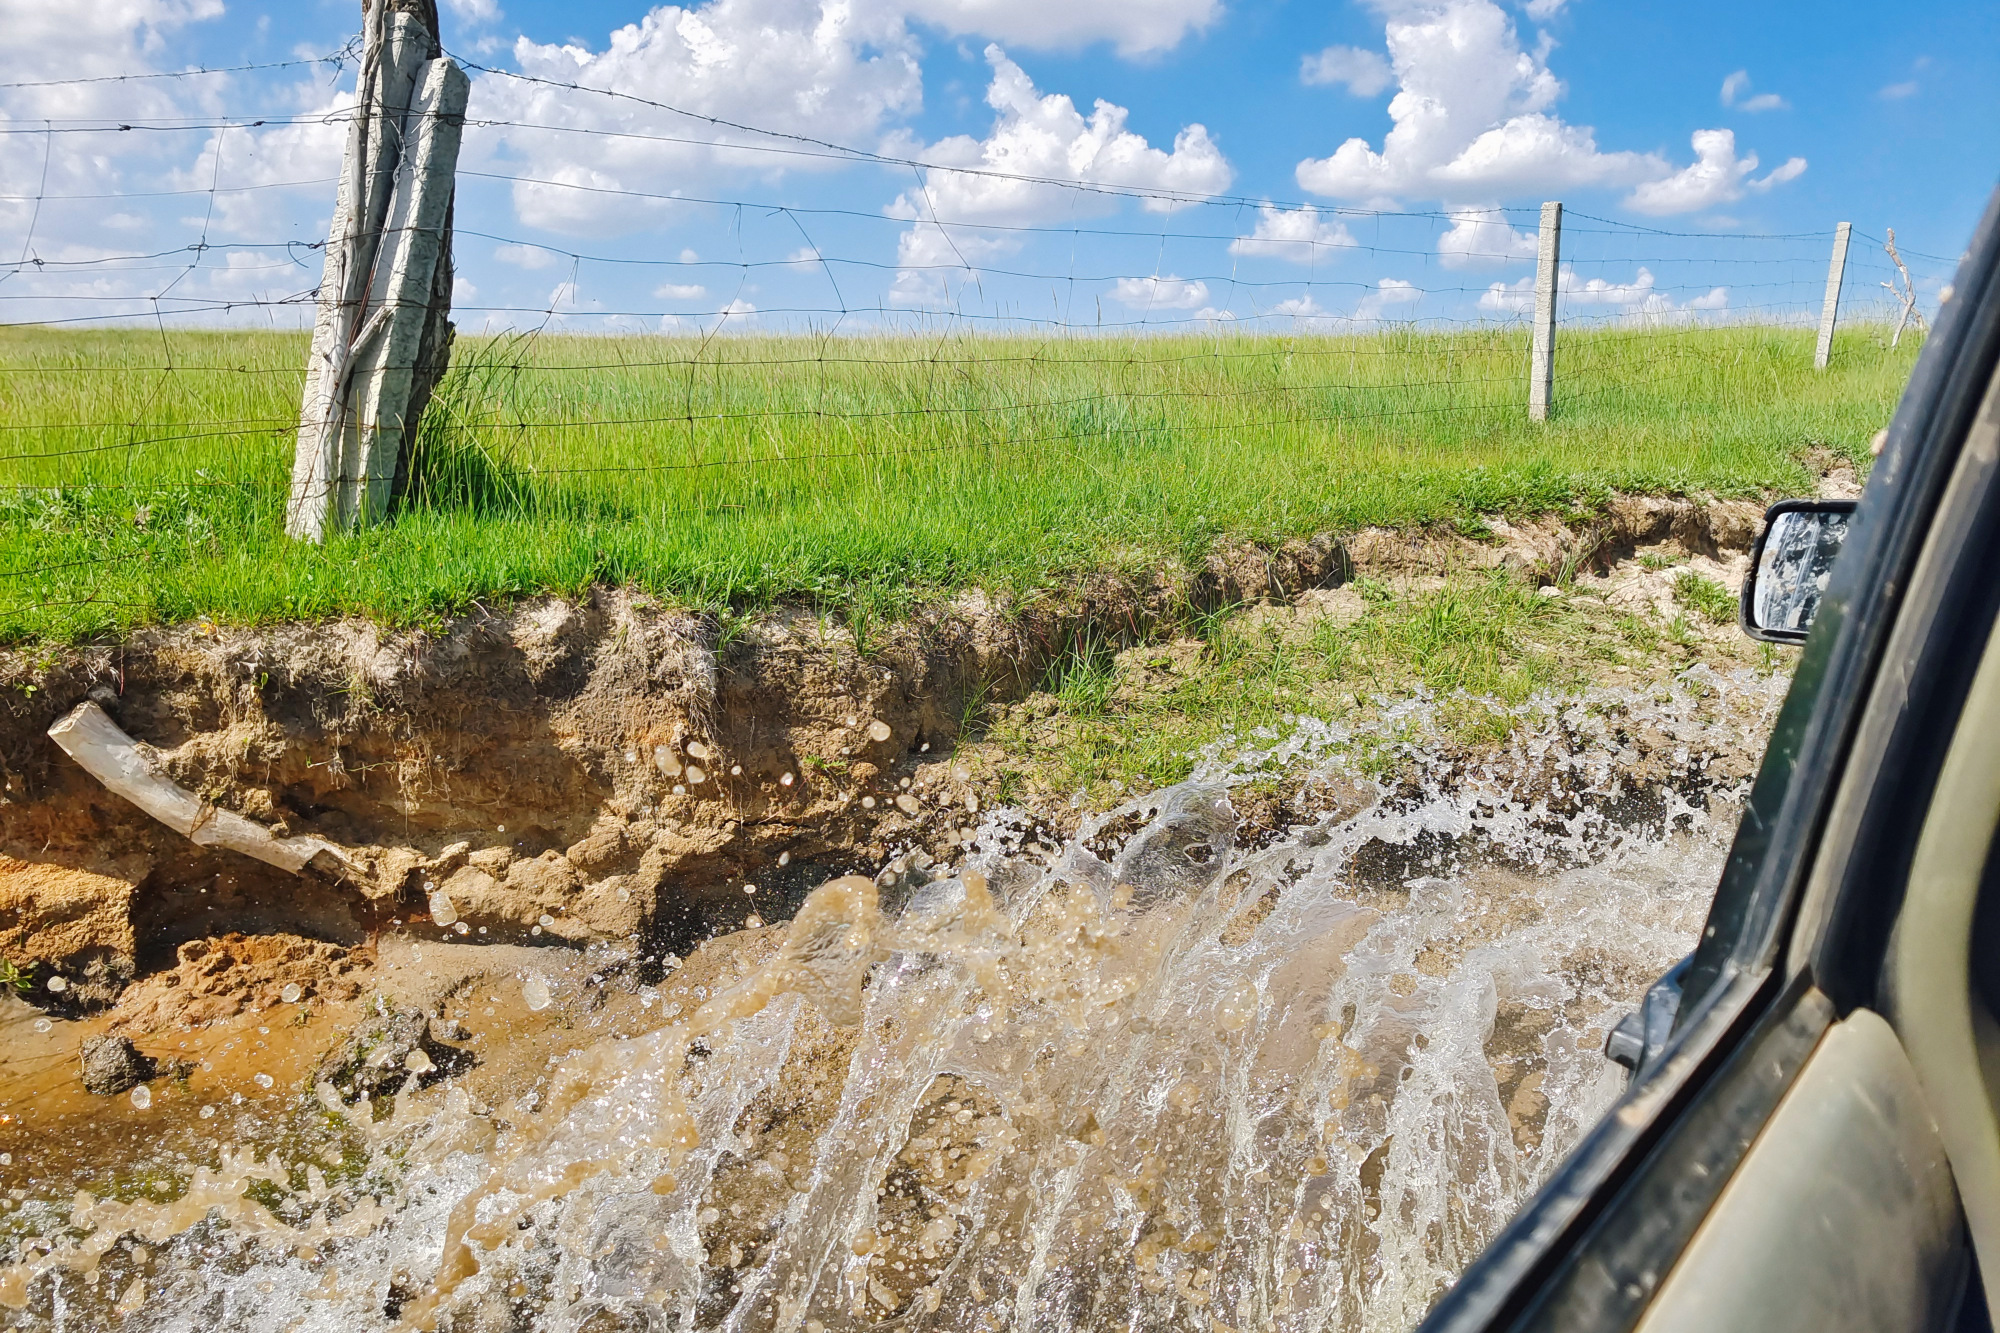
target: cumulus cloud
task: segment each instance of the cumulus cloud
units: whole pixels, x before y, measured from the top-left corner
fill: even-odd
[[[1128,110],[1100,99],[1086,118],[1067,94],[1040,94],[1027,74],[995,44],[985,52],[994,74],[986,99],[998,114],[986,139],[957,136],[912,151],[942,169],[930,172],[923,186],[902,193],[886,211],[915,224],[899,238],[897,275],[889,298],[898,305],[938,305],[947,299],[948,283],[939,268],[975,269],[980,262],[1019,249],[1019,239],[980,230],[980,224],[1021,227],[1054,218],[1110,212],[1121,203],[1120,195],[1077,191],[1065,182],[1087,182],[1158,193],[1141,201],[1148,211],[1172,212],[1227,189],[1232,173],[1226,160],[1199,123],[1181,128],[1170,151],[1158,148],[1127,128]]]
[[[1369,198],[1413,194],[1444,198],[1501,194],[1537,187],[1634,183],[1665,173],[1667,164],[1650,155],[1599,152],[1590,129],[1568,125],[1549,113],[1563,88],[1546,64],[1545,51],[1523,51],[1513,21],[1491,0],[1441,0],[1400,10],[1385,26],[1388,52],[1400,89],[1388,106],[1393,125],[1378,153],[1362,138],[1347,139],[1329,158],[1301,161],[1295,173],[1302,187],[1328,196]]]
[[[1500,196],[1580,188],[1660,186],[1645,195],[1653,211],[1680,211],[1666,205],[1715,192],[1665,182],[1686,175],[1656,153],[1600,150],[1591,128],[1567,123],[1553,110],[1564,89],[1548,65],[1549,39],[1525,49],[1511,17],[1493,0],[1395,0],[1385,27],[1388,56],[1400,89],[1387,107],[1392,124],[1378,152],[1365,138],[1348,138],[1330,157],[1301,160],[1294,173],[1302,188],[1330,197],[1372,200],[1414,196],[1467,204]],[[1730,188],[1760,188],[1780,178]],[[1699,161],[1691,171],[1713,170]]]
[[[1558,272],[1558,290],[1565,308],[1587,311],[1594,309],[1621,316],[1692,318],[1695,314],[1720,312],[1728,310],[1728,288],[1719,286],[1679,304],[1668,294],[1657,290],[1655,275],[1642,265],[1630,282],[1616,282],[1600,277],[1580,281],[1572,267],[1564,266]],[[1535,281],[1531,275],[1512,283],[1494,282],[1477,302],[1481,310],[1510,315],[1524,315],[1533,310]]]
[[[1072,49],[1098,41],[1109,41],[1121,55],[1133,56],[1157,53],[1175,46],[1186,36],[1206,29],[1221,13],[1220,0],[1092,0],[1087,4],[1070,0],[902,0],[907,14],[958,36],[977,35],[1031,50]]]
[[[1770,110],[1787,109],[1789,105],[1782,97],[1774,93],[1765,93],[1742,97],[1752,86],[1747,70],[1739,69],[1725,78],[1720,90],[1720,105],[1754,113]]]
[[[1375,289],[1363,295],[1351,313],[1343,314],[1324,308],[1310,292],[1279,302],[1266,313],[1270,317],[1287,318],[1303,329],[1328,332],[1373,326],[1390,319],[1396,308],[1420,302],[1423,292],[1407,280],[1386,277],[1378,280]]]
[[[687,110],[786,132],[850,142],[865,141],[922,104],[917,45],[895,10],[834,0],[711,0],[703,5],[664,5],[612,34],[605,50],[517,41],[514,54],[522,73],[560,83],[659,97]],[[661,192],[661,181],[683,183],[721,168],[766,173],[833,168],[838,163],[764,153],[744,145],[771,146],[764,136],[707,128],[690,137],[687,118],[628,101],[486,75],[474,84],[472,117],[557,127],[564,133],[511,127],[467,131],[467,155],[487,159],[505,155],[510,173],[526,178],[514,186],[515,212],[528,224],[570,234],[611,234],[659,224],[671,214],[669,204],[633,195]],[[705,139],[695,144],[571,132],[577,130]]]
[[[497,22],[504,16],[496,0],[444,0],[445,7],[454,18],[469,25],[482,26]]]
[[[1250,235],[1234,238],[1228,248],[1230,253],[1241,256],[1277,258],[1304,265],[1309,265],[1338,257],[1338,250],[1355,247],[1356,241],[1345,225],[1336,218],[1322,217],[1318,209],[1310,205],[1288,210],[1266,202],[1261,206],[1257,223]]]
[[[8,195],[46,194],[51,201],[38,210],[31,199],[0,200],[0,235],[11,235],[10,258],[34,243],[27,230],[33,218],[38,236],[78,240],[77,232],[95,233],[102,204],[75,208],[56,202],[60,196],[117,191],[129,170],[157,169],[162,145],[156,135],[35,135],[45,120],[160,120],[215,112],[228,79],[217,76],[201,79],[91,83],[0,89],[0,127],[15,131],[0,136],[0,178],[9,182]],[[42,0],[0,0],[0,30],[7,38],[0,50],[0,81],[47,83],[169,68],[161,62],[170,37],[186,27],[222,16],[222,0],[110,0],[78,5],[49,4]]]
[[[557,252],[538,246],[522,243],[510,243],[496,246],[492,256],[501,263],[531,271],[549,268],[562,261],[564,257]]]
[[[1301,59],[1300,80],[1307,85],[1343,85],[1351,95],[1372,98],[1395,83],[1394,74],[1386,58],[1378,52],[1335,44]]]
[[[1195,309],[1203,306],[1209,301],[1209,289],[1206,282],[1199,280],[1184,280],[1172,275],[1155,277],[1130,277],[1117,279],[1111,297],[1121,304],[1141,310],[1162,309],[1166,310]]]
[[[1538,233],[1518,231],[1508,222],[1502,209],[1496,205],[1455,210],[1450,214],[1453,225],[1440,236],[1438,247],[1441,262],[1446,268],[1459,269],[1496,266],[1536,258],[1538,243]]]
[[[1752,178],[1759,162],[1755,152],[1737,156],[1733,130],[1698,130],[1690,137],[1697,161],[1685,168],[1659,180],[1639,184],[1625,202],[1636,211],[1657,215],[1684,213],[1734,202],[1748,192],[1761,192],[1802,175],[1807,165],[1805,159],[1794,156],[1762,178]]]

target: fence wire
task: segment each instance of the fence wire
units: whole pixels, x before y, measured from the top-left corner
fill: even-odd
[[[570,533],[581,578],[651,575],[604,533],[759,521],[778,548],[792,516],[846,505],[875,522],[923,522],[927,497],[1019,481],[1110,496],[1113,507],[1184,503],[1157,474],[1242,471],[1253,454],[1269,486],[1368,457],[1437,471],[1553,467],[1525,424],[1537,209],[1378,210],[1033,175],[882,153],[700,115],[659,100],[542,80],[460,59],[483,78],[537,87],[539,118],[468,114],[454,230],[462,269],[545,276],[540,301],[464,292],[453,303],[460,339],[405,471],[404,510],[443,527],[473,519]],[[206,114],[0,121],[0,139],[40,149],[38,187],[0,194],[22,223],[22,246],[0,276],[0,635],[84,633],[137,618],[190,615],[228,574],[243,534],[281,527],[324,240],[243,233],[237,218],[308,198],[328,208],[335,177],[309,160],[232,179],[231,146],[298,129],[337,144],[354,112],[334,96],[323,111],[215,107]],[[1773,391],[1800,399],[1785,428],[1811,435],[1819,408],[1795,371],[1810,360],[1834,230],[1766,234],[1653,229],[1571,210],[1562,231],[1555,427],[1572,434],[1649,423],[1620,449],[1670,486],[1693,475],[1646,461],[1675,430],[1697,436]],[[533,135],[886,171],[901,200],[888,209],[644,187],[532,170],[505,150]],[[1857,229],[1848,258],[1835,372],[1898,378],[1956,263]],[[194,162],[129,191],[50,186],[57,143],[136,139],[194,145]],[[67,218],[163,201],[182,203],[183,241],[86,254],[62,240]],[[595,247],[507,221],[523,192],[574,208],[638,207],[638,241]],[[303,68],[336,78],[356,59],[354,49],[295,61],[0,85],[0,93]],[[1067,222],[1001,216],[952,204],[966,180],[1069,200]],[[562,123],[565,107],[594,99],[656,111],[685,131]],[[784,592],[796,572],[719,578],[720,597]],[[274,613],[341,610],[296,588],[272,596]],[[1321,512],[1375,513],[1359,501],[1318,481]],[[677,236],[726,235],[730,257],[686,253]],[[527,576],[486,580],[497,593],[536,590]],[[1518,476],[1491,493],[1502,504],[1527,485]],[[686,541],[693,569],[715,551]]]

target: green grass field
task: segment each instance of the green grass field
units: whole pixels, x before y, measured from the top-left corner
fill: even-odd
[[[744,608],[792,597],[885,613],[909,599],[966,585],[1043,587],[1081,569],[1196,558],[1220,535],[1266,539],[1379,524],[1474,523],[1479,515],[1587,508],[1613,489],[1743,494],[1807,486],[1806,451],[1827,448],[1865,463],[1867,439],[1887,421],[1915,358],[1915,339],[1890,352],[1877,328],[1843,330],[1831,371],[1813,372],[1809,330],[1746,327],[1573,330],[1558,335],[1558,415],[1542,426],[1526,421],[1526,332],[1517,327],[1344,336],[1192,336],[1164,338],[466,338],[429,417],[406,504],[393,524],[311,548],[285,539],[282,518],[305,350],[300,335],[124,330],[80,334],[19,327],[0,334],[0,641],[72,640],[204,615],[232,623],[362,613],[405,624],[529,595],[628,583],[691,606]]]

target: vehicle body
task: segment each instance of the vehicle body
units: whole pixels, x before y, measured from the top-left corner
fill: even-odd
[[[1626,1094],[1425,1319],[1424,1333],[1518,1330],[1879,1330],[1991,1328],[1985,1295],[2000,1279],[2000,732],[2000,192],[1994,196],[1960,268],[1830,572],[1804,539],[1779,530],[1753,565],[1752,581],[1784,568],[1812,583],[1816,605],[1795,616],[1768,590],[1744,590],[1744,624],[1756,636],[1805,645],[1696,952],[1658,984],[1606,1048],[1635,1071]],[[1774,506],[1772,524],[1827,520],[1839,505]]]

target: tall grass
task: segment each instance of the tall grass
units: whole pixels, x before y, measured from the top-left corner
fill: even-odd
[[[1591,505],[1612,489],[1748,493],[1806,486],[1805,454],[1816,446],[1865,461],[1865,440],[1886,421],[1916,353],[1863,326],[1842,332],[1831,371],[1813,372],[1809,331],[1741,327],[1565,331],[1559,340],[1557,418],[1539,426],[1525,420],[1526,334],[1508,326],[1334,337],[1227,335],[1160,338],[820,337],[463,339],[412,451],[399,518],[379,529],[304,548],[282,537],[282,515],[305,352],[302,337],[256,333],[0,330],[0,639],[71,638],[199,615],[238,621],[364,613],[407,623],[518,596],[626,582],[690,605],[742,607],[791,596],[873,608],[968,583],[1036,588],[1086,567],[1198,556],[1218,534],[1270,539],[1330,528],[1453,521]]]

